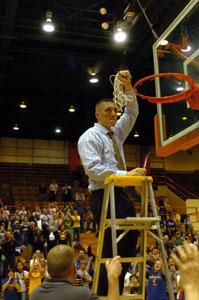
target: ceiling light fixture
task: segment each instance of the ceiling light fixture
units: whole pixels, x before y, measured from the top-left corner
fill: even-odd
[[[187,46],[187,48],[185,49],[181,49],[182,52],[187,52],[191,50],[191,46]]]
[[[117,111],[117,116],[121,116],[122,112],[121,114],[121,111]]]
[[[176,90],[179,91],[183,91],[185,89],[182,87],[177,87]]]
[[[162,40],[160,43],[161,46],[164,46],[168,44],[168,41],[166,40]]]
[[[46,21],[43,26],[43,30],[47,32],[53,32],[55,29],[54,24],[52,22],[52,11],[47,11],[46,14]]]
[[[135,139],[136,138],[139,137],[139,133],[136,131],[134,134]]]
[[[117,25],[119,26],[117,27],[114,35],[114,40],[119,43],[121,43],[125,41],[127,37],[126,31],[125,33],[121,27],[121,25]]]
[[[13,126],[13,130],[18,131],[19,130],[19,126],[16,124]]]
[[[92,77],[94,78],[90,78],[89,82],[90,80],[90,83],[97,83],[99,81],[98,78]]]
[[[58,126],[55,130],[56,133],[61,133],[61,130]]]
[[[102,29],[107,30],[109,28],[109,24],[107,22],[103,22],[101,25]]]
[[[187,116],[183,116],[182,119],[183,120],[187,120]]]
[[[100,80],[94,75],[96,75],[93,71],[91,75],[92,76],[89,80],[90,83],[96,83]]]
[[[101,15],[103,15],[107,14],[107,9],[105,7],[101,7],[100,10],[99,10]]]
[[[20,108],[24,108],[23,109],[27,107],[27,106],[23,100],[20,104]]]
[[[70,112],[75,112],[75,109],[73,105],[71,105],[68,110]]]

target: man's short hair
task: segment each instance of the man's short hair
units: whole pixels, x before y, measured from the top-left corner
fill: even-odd
[[[74,250],[70,247],[66,245],[57,245],[50,250],[47,256],[47,260],[48,270],[49,273],[52,278],[63,278],[67,277],[70,273],[73,266],[75,255]]]
[[[98,112],[102,103],[105,102],[114,102],[112,98],[103,98],[101,99],[96,103],[95,108],[95,112]]]

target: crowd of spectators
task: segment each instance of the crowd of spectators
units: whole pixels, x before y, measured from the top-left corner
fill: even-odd
[[[82,201],[78,200],[76,203],[68,202],[58,208],[57,202],[49,202],[47,207],[43,207],[37,206],[33,208],[22,206],[17,208],[11,212],[6,205],[0,208],[0,274],[2,295],[3,299],[20,299],[25,300],[31,293],[43,280],[49,276],[47,269],[46,262],[47,253],[56,245],[61,244],[65,244],[80,250],[79,254],[79,258],[77,266],[77,277],[75,285],[86,286],[91,286],[93,273],[92,263],[95,259],[91,249],[91,244],[87,247],[83,249],[80,243],[80,233],[86,230],[96,232],[96,227],[91,213]],[[87,252],[90,258],[87,261],[84,257]],[[90,228],[91,222],[94,222],[92,228]]]
[[[173,210],[170,206],[165,204],[162,196],[159,202],[157,200],[159,214],[161,217],[161,229],[169,271],[169,276],[171,279],[172,287],[174,295],[174,299],[183,299],[183,291],[180,284],[180,273],[172,257],[173,253],[177,254],[177,248],[182,247],[185,243],[191,247],[195,245],[199,248],[199,238],[198,233],[193,233],[193,225],[189,216],[184,214],[180,214],[175,210]],[[168,300],[169,297],[162,254],[161,252],[159,243],[154,241],[147,249],[146,274],[146,280],[145,291],[147,300]],[[125,281],[123,293],[124,295],[129,294],[136,294],[141,292],[141,287],[139,284],[139,275],[140,264],[135,262],[131,264],[125,277]],[[139,256],[139,251],[137,251],[137,256]]]
[[[75,203],[71,202],[66,202],[62,207],[58,207],[57,202],[49,202],[47,207],[42,206],[43,199],[40,206],[32,208],[21,206],[11,213],[5,204],[0,210],[0,263],[1,287],[3,299],[20,299],[24,300],[28,298],[31,293],[45,278],[49,278],[46,262],[47,253],[56,245],[61,244],[69,245],[78,249],[78,258],[76,259],[77,275],[74,285],[91,288],[94,272],[95,257],[92,252],[91,243],[88,246],[80,244],[81,232],[96,232],[96,224],[93,219],[90,209],[87,210],[83,201],[78,199]],[[176,253],[176,247],[182,246],[185,242],[191,246],[195,243],[198,247],[198,234],[194,234],[190,216],[182,215],[168,207],[165,208],[162,202],[160,202],[159,211],[161,218],[161,227],[171,280],[175,299],[181,299],[180,274],[172,257],[172,252]],[[168,300],[168,293],[163,262],[159,245],[156,241],[147,248],[146,277],[146,284],[145,288],[147,300]],[[141,292],[141,287],[139,283],[139,276],[140,264],[135,262],[131,264],[125,277],[123,294],[136,294]],[[137,256],[139,256],[139,244],[137,250]]]

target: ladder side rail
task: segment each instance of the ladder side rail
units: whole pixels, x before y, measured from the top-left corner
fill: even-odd
[[[112,224],[111,228],[112,240],[112,249],[113,257],[117,256],[118,251],[117,250],[117,243],[116,238],[117,240],[116,227],[116,219],[115,204],[115,200],[114,183],[112,182],[110,182],[110,204],[111,222]]]
[[[93,281],[92,286],[92,290],[93,290],[96,295],[98,286],[100,269],[102,254],[103,247],[104,241],[104,237],[106,226],[106,221],[108,209],[109,202],[110,186],[108,183],[105,187],[103,198],[103,201],[101,214],[99,230],[98,243],[96,257],[94,273]]]
[[[140,233],[140,254],[144,259],[143,263],[140,264],[140,277],[139,275],[140,286],[142,286],[142,291],[143,299],[145,299],[145,290],[146,272],[146,252],[147,238],[147,234],[146,230],[141,230]],[[141,203],[141,217],[147,217],[148,213],[148,189],[147,180],[146,180],[142,182],[142,187],[141,185],[142,190]]]
[[[166,281],[167,283],[169,295],[169,299],[171,300],[175,300],[173,289],[170,276],[169,277],[169,272],[166,253],[163,241],[160,226],[160,222],[158,225],[157,231],[159,239],[162,256],[164,265]],[[150,197],[153,213],[153,214],[156,218],[158,215],[156,206],[155,199],[153,191],[152,184],[150,183],[148,183],[150,192]]]

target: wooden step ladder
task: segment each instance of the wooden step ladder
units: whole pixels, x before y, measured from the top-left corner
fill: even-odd
[[[167,260],[160,227],[160,222],[161,218],[158,215],[153,191],[152,184],[153,179],[149,176],[110,176],[104,181],[105,186],[102,209],[99,232],[98,244],[95,265],[95,269],[93,281],[92,290],[97,294],[98,285],[99,281],[100,265],[105,264],[106,260],[112,258],[102,258],[102,251],[103,247],[105,230],[109,227],[111,227],[112,239],[112,247],[113,257],[117,255],[117,243],[127,234],[129,230],[140,230],[140,257],[129,257],[121,258],[121,263],[128,262],[130,263],[135,261],[140,263],[139,272],[139,281],[141,289],[141,293],[132,295],[121,295],[119,299],[140,299],[145,300],[145,291],[146,263],[147,233],[151,234],[159,243],[162,255],[169,295],[169,300],[175,300],[168,268]],[[142,193],[141,196],[141,212],[140,217],[129,217],[122,219],[116,219],[115,206],[115,200],[114,187],[116,186],[122,187],[131,186],[141,186]],[[148,217],[148,202],[149,198],[151,203],[153,213],[153,217]],[[107,220],[107,215],[109,203],[110,201],[110,214],[111,218]],[[117,230],[123,230],[121,234],[117,238]],[[155,234],[150,230],[155,230],[157,234]],[[108,297],[100,297],[101,299],[105,299]]]

